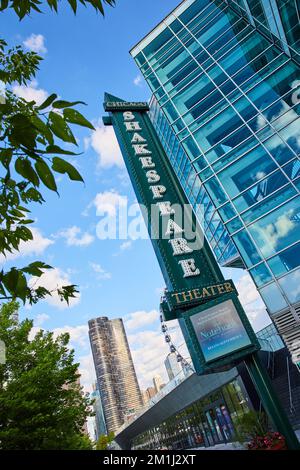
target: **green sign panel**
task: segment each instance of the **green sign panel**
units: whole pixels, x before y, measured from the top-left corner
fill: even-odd
[[[200,373],[233,364],[242,357],[259,349],[258,342],[238,299],[237,293],[231,280],[225,280],[199,225],[195,215],[178,180],[148,116],[148,104],[127,102],[106,93],[104,107],[110,114],[103,119],[104,125],[113,125],[136,195],[145,219],[150,237],[167,286],[165,298],[161,304],[161,310],[166,320],[178,318],[197,372]]]

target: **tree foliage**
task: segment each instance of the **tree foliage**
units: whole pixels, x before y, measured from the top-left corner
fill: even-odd
[[[28,102],[12,93],[12,85],[16,82],[25,86],[34,77],[42,59],[35,52],[24,52],[20,46],[9,50],[5,41],[0,39],[0,78],[6,87],[0,103],[0,253],[5,255],[19,249],[20,243],[32,240],[33,236],[29,226],[34,222],[30,217],[29,207],[34,203],[43,204],[42,188],[45,187],[51,191],[58,192],[54,173],[65,174],[72,180],[82,182],[83,180],[77,169],[65,158],[73,157],[78,154],[65,148],[64,143],[76,145],[76,140],[70,126],[76,125],[90,129],[94,129],[91,123],[74,107],[85,103],[78,101],[71,102],[59,99],[54,92],[40,106],[34,101]],[[52,293],[42,287],[32,288],[28,282],[28,276],[40,277],[49,266],[39,260],[21,269],[14,267],[7,272],[0,271],[0,299],[19,299],[33,303]],[[76,286],[63,286],[57,291],[62,301],[75,296],[77,291]]]
[[[57,12],[60,4],[62,0],[0,0],[0,11],[6,10],[8,8],[12,8],[21,20],[27,15],[34,11],[41,13],[44,5],[48,5],[51,9]],[[114,6],[116,0],[65,0],[69,5],[72,9],[75,14],[76,14],[79,3],[85,6],[91,6],[98,12],[104,15],[104,4]]]
[[[30,342],[30,332],[34,323],[27,319],[20,323],[13,318],[19,306],[16,302],[11,302],[0,307],[0,338],[6,346],[6,364],[0,364],[0,450],[10,450],[91,449],[92,445],[88,437],[84,435],[82,429],[87,417],[90,413],[90,400],[84,395],[78,382],[78,364],[74,363],[74,351],[68,349],[69,341],[69,334],[62,334],[55,340],[51,332],[39,331]]]
[[[266,434],[269,429],[269,425],[267,415],[263,412],[259,412],[251,410],[241,416],[239,416],[235,423],[235,440],[240,443],[244,443],[251,440],[256,438],[258,436],[262,436]]]
[[[107,435],[103,435],[105,434],[100,435],[98,440],[96,444],[96,450],[107,450],[110,443],[114,440],[115,436],[113,432],[111,432]]]

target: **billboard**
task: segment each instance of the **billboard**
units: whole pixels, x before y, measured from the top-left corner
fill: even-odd
[[[237,310],[232,300],[227,300],[194,315],[190,319],[192,324],[198,341],[206,362],[213,361],[242,349],[251,345],[251,341],[242,322]]]

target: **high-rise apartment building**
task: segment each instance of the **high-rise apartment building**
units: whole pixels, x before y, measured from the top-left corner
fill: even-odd
[[[133,363],[122,319],[114,319],[110,320],[106,317],[99,317],[89,321],[89,334],[99,390],[106,424],[107,432],[115,432],[124,422],[127,416],[143,406],[142,398]]]
[[[152,91],[151,118],[190,202],[198,213],[201,226],[221,266],[244,267],[249,271],[279,331],[293,355],[294,361],[300,361],[300,178],[300,72],[297,52],[299,45],[298,27],[294,25],[297,2],[268,0],[255,1],[185,0],[132,49],[131,53]],[[261,6],[268,12],[265,21],[259,13]],[[277,26],[277,35],[272,33]]]
[[[174,379],[174,377],[178,375],[182,370],[181,364],[182,363],[178,362],[176,353],[172,352],[167,355],[167,356],[164,362],[168,377],[170,381]]]

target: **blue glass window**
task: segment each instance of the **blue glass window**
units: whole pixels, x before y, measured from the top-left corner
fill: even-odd
[[[251,223],[254,220],[262,216],[273,209],[277,207],[284,202],[296,195],[297,193],[293,186],[289,184],[284,188],[279,190],[275,193],[267,198],[262,200],[259,204],[245,212],[241,216],[244,222],[247,224]]]
[[[241,212],[267,197],[272,193],[283,186],[288,183],[288,180],[280,170],[278,170],[267,178],[263,179],[257,184],[237,198],[234,201],[235,206],[239,212]],[[262,171],[262,177],[264,174]]]
[[[283,169],[287,175],[291,180],[293,180],[300,176],[300,160],[298,159],[296,159],[290,163],[289,164],[284,166]]]
[[[249,230],[260,249],[264,257],[268,257],[283,249],[299,240],[300,214],[300,197],[297,197],[272,212],[250,226],[249,225]]]
[[[217,207],[222,204],[226,202],[228,199],[222,188],[219,183],[215,176],[205,183],[205,187],[207,190],[212,200],[216,206]]]
[[[262,147],[258,147],[229,166],[218,174],[220,180],[227,193],[232,197],[237,196],[242,191],[246,189],[264,176],[277,168],[276,164],[264,150]]]
[[[254,279],[257,286],[260,287],[269,282],[272,280],[272,276],[271,276],[270,272],[265,264],[266,263],[261,263],[256,267],[250,270],[250,273],[253,278]]]
[[[285,276],[279,280],[279,283],[286,295],[288,299],[292,304],[296,303],[300,301],[300,271],[298,268],[297,270],[290,273]]]
[[[264,140],[264,145],[269,152],[275,159],[280,165],[281,165],[291,160],[295,155],[292,151],[292,150],[287,147],[284,142],[278,135],[275,135],[270,138],[265,141]]]
[[[300,243],[298,243],[283,251],[276,256],[268,260],[268,263],[271,269],[275,276],[279,276],[299,266],[300,266]]]
[[[250,267],[255,264],[259,263],[262,259],[258,252],[257,248],[254,245],[248,234],[245,230],[242,231],[233,236],[233,238],[241,254],[244,261],[248,267]]]
[[[243,226],[243,225],[239,217],[235,217],[235,218],[226,224],[226,227],[229,232],[229,233],[233,233],[242,228]]]
[[[266,304],[269,312],[271,314],[275,313],[287,307],[287,303],[275,282],[267,286],[260,289],[260,293]]]
[[[227,204],[219,209],[219,213],[222,218],[224,222],[231,219],[237,215],[237,214],[234,208],[231,203],[227,203]]]

